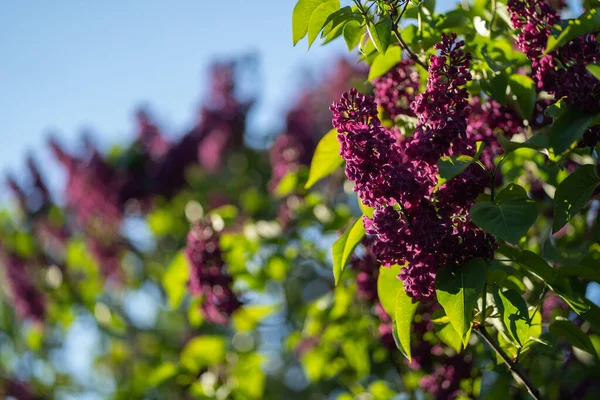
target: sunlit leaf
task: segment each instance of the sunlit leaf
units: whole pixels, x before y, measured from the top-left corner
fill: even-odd
[[[179,251],[167,269],[163,276],[162,281],[163,286],[167,295],[170,307],[174,309],[178,307],[183,299],[187,289],[187,284],[189,277],[188,261],[183,251]]]
[[[436,292],[439,302],[442,306],[452,325],[462,339],[464,344],[468,342],[474,308],[481,293],[486,280],[486,274],[487,266],[484,260],[480,258],[475,258],[470,260],[461,267],[445,266],[439,269],[436,278]]]
[[[403,284],[397,286],[396,295],[394,319],[395,329],[397,333],[398,342],[397,344],[402,353],[406,356],[409,361],[412,361],[410,342],[411,331],[411,327],[415,312],[419,303],[412,300],[413,299],[406,294]]]
[[[340,153],[341,146],[337,138],[338,133],[336,129],[331,129],[319,142],[315,150],[311,163],[308,180],[305,185],[306,190],[311,187],[321,179],[329,175],[344,163]]]
[[[346,265],[350,259],[357,245],[361,241],[365,234],[362,218],[359,218],[352,226],[347,229],[344,233],[334,244],[332,248],[333,268],[335,283],[337,284]]]

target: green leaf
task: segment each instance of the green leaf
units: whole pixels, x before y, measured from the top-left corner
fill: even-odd
[[[224,338],[220,336],[203,335],[193,338],[188,342],[181,352],[180,365],[193,373],[199,372],[203,367],[212,366],[221,362],[225,359],[226,351],[226,343]]]
[[[529,251],[522,251],[515,254],[505,254],[510,258],[524,267],[532,274],[546,283],[549,287],[566,301],[572,309],[580,315],[590,309],[583,297],[573,291],[567,279],[562,276],[541,257]]]
[[[518,185],[514,184],[510,184],[497,195],[495,201],[481,201],[474,204],[469,211],[470,218],[477,226],[489,233],[499,238],[511,243],[517,243],[526,233],[533,224],[537,218],[538,210],[536,203],[532,200],[528,198],[525,189]]]
[[[512,152],[519,149],[523,148],[527,148],[537,150],[541,150],[549,147],[549,138],[547,133],[543,131],[539,131],[531,137],[525,142],[514,142],[505,137],[504,135],[500,134],[497,135],[497,139],[498,141],[504,149],[506,153]]]
[[[432,320],[436,334],[441,341],[448,346],[452,348],[457,352],[460,352],[462,348],[462,339],[450,322],[449,318],[444,314],[443,310],[438,310],[433,316],[437,318]]]
[[[419,303],[414,301],[406,293],[402,283],[397,289],[396,294],[394,320],[395,327],[397,334],[399,347],[398,347],[408,360],[412,362],[410,343],[410,330],[416,309]]]
[[[377,287],[378,297],[381,304],[386,313],[393,319],[395,315],[395,308],[397,293],[400,290],[404,290],[403,283],[398,277],[402,267],[398,265],[393,265],[389,267],[381,266],[379,269],[379,273],[377,283]]]
[[[570,320],[558,317],[556,321],[551,324],[549,329],[552,334],[558,337],[565,338],[572,346],[595,356],[597,355],[593,346],[588,336],[576,325],[572,322]]]
[[[276,304],[271,304],[267,305],[245,305],[234,312],[232,316],[232,322],[237,332],[246,332],[254,330],[261,321],[268,317],[274,312],[278,310],[279,306]]]
[[[522,348],[529,340],[530,335],[529,318],[529,314],[526,303],[520,294],[510,289],[503,292],[497,290],[493,293],[497,307],[502,318],[502,322],[506,330],[510,335],[517,346]]]
[[[487,266],[484,260],[480,258],[475,258],[470,260],[461,267],[448,266],[444,266],[438,270],[436,281],[436,292],[439,302],[445,311],[450,320],[450,322],[463,341],[466,346],[468,342],[474,308],[486,281],[486,274]]]
[[[549,37],[545,53],[547,54],[557,48],[565,44],[574,39],[589,33],[594,33],[600,31],[600,20],[599,9],[593,9],[586,12],[576,19],[570,20],[567,25],[558,36],[553,36]]]
[[[586,67],[586,68],[596,79],[600,80],[600,64],[588,64]]]
[[[355,248],[365,235],[365,230],[363,225],[362,218],[359,218],[350,228],[346,230],[342,236],[335,242],[332,248],[333,268],[335,282],[336,286],[346,265],[353,253]]]
[[[238,360],[233,369],[232,378],[234,378],[236,383],[236,398],[239,391],[243,392],[246,396],[243,396],[244,399],[260,399],[264,398],[264,393],[266,377],[261,365],[263,364],[264,358],[261,354],[250,352],[252,353],[238,354]]]
[[[352,20],[345,24],[343,30],[343,36],[349,51],[352,51],[359,44],[360,38],[363,35],[366,28],[358,21]]]
[[[374,208],[364,205],[361,199],[359,197],[358,200],[359,206],[364,216],[371,218],[372,218],[374,212]]]
[[[367,343],[365,341],[357,340],[344,340],[342,344],[342,351],[348,363],[356,372],[358,378],[369,375],[370,371],[370,356]]]
[[[174,258],[164,274],[162,278],[162,283],[168,298],[169,306],[174,309],[178,308],[185,295],[187,288],[187,284],[189,277],[189,268],[187,259],[183,251],[180,251]]]
[[[293,42],[294,46],[307,34],[309,22],[313,13],[320,5],[327,0],[299,0],[294,8],[292,18],[292,26]]]
[[[600,269],[595,266],[580,264],[582,265],[569,265],[561,266],[559,272],[562,276],[567,277],[575,277],[583,279],[592,280],[600,283]]]
[[[375,58],[369,72],[368,80],[372,80],[385,74],[398,64],[401,60],[402,56],[401,52],[402,52],[399,46],[394,46],[389,48],[385,54],[379,53]]]
[[[580,108],[573,105],[566,105],[564,113],[562,110],[558,116],[554,118],[549,134],[549,142],[550,146],[557,155],[562,153],[569,149],[573,143],[578,141],[583,135],[585,131],[595,119],[595,115],[591,115]]]
[[[561,182],[556,189],[554,200],[554,210],[553,233],[558,231],[566,224],[588,203],[591,196],[600,182],[597,173],[595,165],[583,165]]]
[[[379,20],[374,25],[370,23],[367,24],[367,30],[372,41],[376,49],[380,53],[385,54],[387,50],[390,43],[392,29],[393,25],[393,21],[390,17],[386,15]]]
[[[323,29],[329,17],[334,13],[340,9],[340,4],[339,0],[327,0],[327,1],[319,5],[313,12],[308,23],[308,47],[310,48]]]
[[[526,75],[514,74],[509,77],[509,84],[511,91],[515,95],[520,110],[521,116],[525,119],[530,120],[532,114],[535,107],[537,94],[535,85],[532,79]]]
[[[527,270],[538,278],[550,285],[552,285],[558,280],[558,272],[548,264],[543,258],[532,252],[524,249],[515,260],[520,264],[524,266]]]
[[[167,362],[160,365],[151,372],[147,379],[147,384],[151,387],[157,387],[168,380],[177,375],[178,369],[177,365],[171,362]]]
[[[490,79],[482,80],[481,84],[484,91],[488,94],[495,100],[504,106],[507,102],[507,95],[506,95],[508,83],[508,79],[505,73],[498,73]],[[491,60],[488,60],[488,64],[492,62]]]
[[[474,157],[465,155],[461,155],[446,157],[442,157],[438,160],[437,165],[438,166],[440,179],[438,181],[438,186],[442,185],[446,182],[459,175],[475,162],[478,161],[479,157],[485,146],[482,142],[477,142],[477,151]]]
[[[299,175],[297,170],[291,170],[286,173],[281,179],[274,190],[274,194],[275,194],[277,198],[283,198],[291,194],[297,189],[299,181]]]
[[[319,142],[315,150],[311,163],[308,180],[304,187],[307,189],[311,187],[321,179],[329,175],[339,167],[344,161],[339,153],[341,148],[337,137],[338,133],[336,129],[331,129]]]

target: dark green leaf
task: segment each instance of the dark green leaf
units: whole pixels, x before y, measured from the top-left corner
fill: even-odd
[[[588,311],[589,307],[586,303],[584,298],[573,291],[567,279],[562,276],[541,257],[529,251],[521,251],[520,253],[514,254],[506,254],[512,259],[521,265],[534,275],[543,281],[554,291],[566,301],[573,310],[579,314]]]
[[[533,224],[537,218],[538,209],[536,203],[527,197],[527,193],[521,186],[514,184],[510,184],[498,194],[494,202],[490,201],[482,201],[478,202],[471,207],[469,214],[473,222],[479,227],[489,233],[499,238],[511,243],[517,243],[525,234]]]
[[[483,80],[481,83],[483,90],[499,103],[503,105],[507,104],[507,98],[506,94],[508,83],[508,79],[505,73],[500,73],[495,75],[491,79]]]
[[[527,305],[519,293],[509,289],[503,292],[497,290],[493,293],[497,307],[501,316],[503,325],[512,338],[515,344],[519,347],[524,346],[529,340],[530,335],[529,316]]]
[[[554,199],[554,211],[553,232],[557,232],[577,214],[588,202],[591,196],[599,183],[599,179],[597,174],[595,165],[584,165],[579,168],[560,183],[556,191]]]
[[[334,244],[332,248],[333,268],[335,282],[336,286],[346,265],[353,253],[355,248],[365,235],[365,231],[361,217],[350,227],[344,233]]]
[[[556,270],[549,265],[543,258],[530,251],[526,250],[520,253],[516,259],[516,261],[522,265],[531,273],[543,281],[552,286],[558,279],[558,274]]]
[[[324,27],[329,17],[334,13],[340,9],[340,4],[339,0],[328,0],[320,5],[313,11],[308,24],[308,43],[309,49]]]
[[[337,138],[338,133],[336,129],[331,129],[319,142],[315,150],[311,163],[308,180],[304,187],[307,189],[311,187],[321,179],[329,175],[341,165],[343,164],[343,160],[339,153],[340,153],[340,144]]]
[[[469,167],[474,162],[478,161],[479,157],[485,146],[484,146],[483,142],[477,142],[477,151],[474,157],[465,155],[461,155],[446,157],[441,157],[438,161],[437,165],[438,165],[440,179],[438,181],[438,185],[440,186],[451,179],[459,175]]]
[[[372,41],[375,47],[379,53],[385,54],[387,50],[390,43],[392,29],[393,23],[392,19],[386,15],[376,22],[374,26],[372,23],[367,24],[367,30]]]
[[[511,91],[516,97],[517,103],[519,107],[521,115],[525,119],[530,120],[532,114],[534,109],[537,95],[536,87],[532,79],[526,75],[514,74],[509,77],[509,84]]]
[[[566,339],[572,346],[584,351],[595,356],[596,356],[595,350],[588,336],[576,325],[568,319],[557,318],[557,320],[550,325],[550,332],[554,335]]]
[[[462,339],[465,346],[468,341],[474,307],[486,281],[486,274],[487,266],[484,260],[480,258],[471,259],[461,267],[445,266],[438,271],[436,279],[436,293],[439,301],[449,318],[452,325]]]
[[[586,12],[576,19],[570,20],[567,25],[558,36],[552,36],[548,38],[548,43],[546,49],[546,54],[576,38],[577,38],[589,33],[594,33],[600,31],[600,20],[599,9],[593,9]]]
[[[553,121],[549,134],[549,142],[550,146],[557,155],[563,153],[582,137],[585,131],[595,119],[595,115],[591,115],[580,108],[572,105],[567,105],[564,112],[561,112]]]
[[[523,148],[528,148],[536,150],[544,149],[549,147],[549,138],[546,132],[542,131],[539,131],[531,137],[525,142],[515,142],[511,141],[502,134],[498,134],[497,137],[498,141],[502,146],[507,153]]]
[[[412,321],[419,302],[413,302],[411,297],[409,297],[406,293],[403,285],[402,284],[397,288],[394,319],[395,319],[395,328],[397,332],[399,346],[398,346],[402,353],[407,357],[409,361],[412,361],[410,343],[410,332]]]

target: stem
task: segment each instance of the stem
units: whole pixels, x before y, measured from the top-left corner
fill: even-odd
[[[497,13],[496,11],[497,7],[497,3],[496,0],[491,0],[492,16],[490,23],[490,38],[491,36],[494,25]]]
[[[399,43],[403,50],[404,50],[408,53],[409,57],[426,70],[428,70],[428,65],[420,60],[418,56],[414,53],[412,51],[404,41],[402,38],[397,25],[394,25],[392,30]]]
[[[548,286],[544,286],[543,292],[542,293],[538,301],[530,318],[529,323],[530,324],[532,323],[533,319],[540,308],[546,295],[548,292]]]
[[[507,366],[517,381],[523,384],[533,399],[538,400],[543,400],[538,390],[529,377],[519,364],[516,363],[503,351],[486,330],[485,326],[481,325],[477,325],[473,327],[477,334],[497,353]]]
[[[482,309],[480,321],[481,325],[484,326],[486,317],[487,299],[487,283],[484,283],[483,289],[482,292]]]

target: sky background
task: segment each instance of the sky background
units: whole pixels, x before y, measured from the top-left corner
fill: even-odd
[[[139,104],[148,104],[167,135],[178,136],[195,121],[197,107],[206,88],[208,64],[215,58],[257,52],[260,58],[260,101],[252,118],[252,126],[271,127],[278,123],[302,81],[306,69],[323,70],[331,60],[347,52],[342,41],[323,47],[316,45],[308,53],[305,41],[293,48],[291,38],[291,16],[295,0],[230,0],[226,1],[184,0],[173,2],[146,0],[89,2],[85,1],[34,2],[17,0],[0,2],[0,175],[10,170],[18,173],[24,169],[24,155],[31,150],[42,160],[47,173],[55,179],[59,172],[44,144],[49,131],[57,133],[67,145],[77,143],[82,130],[88,128],[96,135],[101,145],[130,140],[134,131],[132,112]]]

